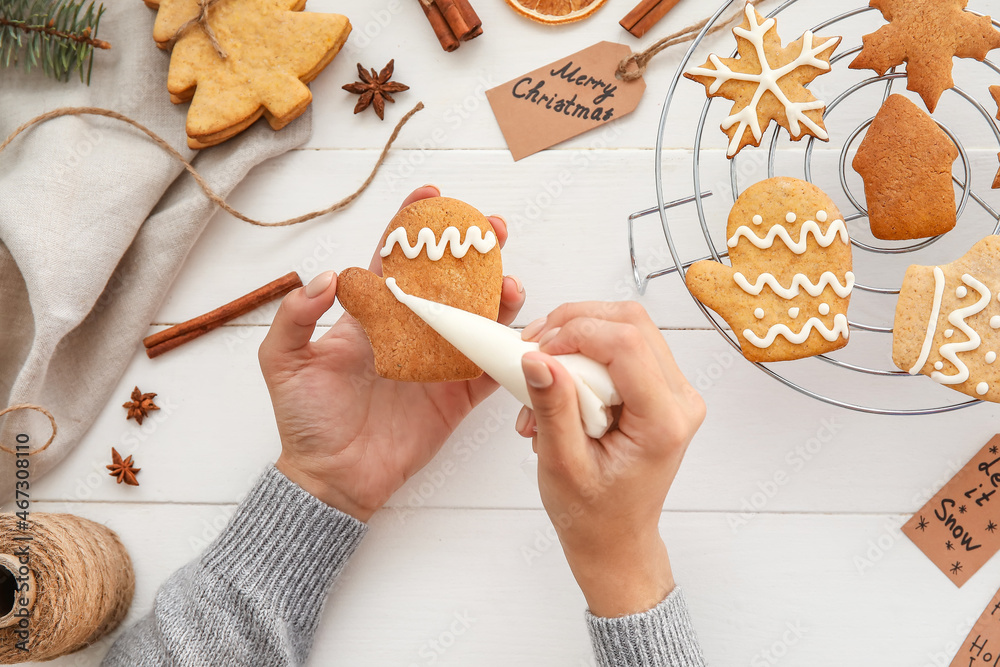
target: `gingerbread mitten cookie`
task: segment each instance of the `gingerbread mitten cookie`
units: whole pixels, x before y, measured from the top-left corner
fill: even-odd
[[[959,156],[958,150],[948,136],[927,113],[901,95],[891,95],[880,109],[858,150],[852,165],[864,180],[867,204],[872,233],[876,238],[886,240],[904,240],[931,237],[947,233],[955,227],[957,220],[955,192],[952,177],[952,165]]]
[[[841,41],[841,37],[817,38],[808,30],[799,40],[783,48],[777,30],[777,21],[773,18],[765,19],[747,2],[743,24],[732,31],[737,38],[739,58],[720,58],[713,53],[705,64],[687,71],[684,76],[704,85],[710,97],[724,97],[734,102],[731,114],[723,122],[722,129],[730,138],[728,156],[732,158],[747,145],[759,146],[764,132],[772,120],[783,126],[796,141],[808,135],[828,142],[829,137],[822,119],[826,103],[817,99],[803,86],[830,69],[830,58]]]
[[[852,253],[846,225],[833,201],[817,187],[807,182],[790,178],[773,178],[750,187],[738,198],[729,216],[727,235],[731,267],[714,261],[699,261],[688,269],[686,280],[693,295],[724,318],[739,338],[744,356],[751,361],[764,362],[799,359],[836,350],[847,344],[849,333],[847,312],[855,278],[852,272]]]
[[[1000,350],[1000,309],[996,297],[1000,292],[1000,237],[988,236],[976,244],[963,258],[949,265],[931,267],[911,266],[907,271],[897,306],[893,339],[893,359],[895,364],[912,375],[923,374],[944,385],[973,397],[1000,403],[1000,365],[997,361]]]
[[[403,381],[438,382],[471,379],[483,374],[481,370],[392,295],[385,283],[385,278],[392,277],[406,294],[451,306],[495,320],[499,313],[503,275],[499,243],[488,219],[472,206],[454,199],[438,197],[416,202],[400,211],[389,224],[382,241],[382,277],[356,267],[340,273],[337,295],[344,308],[360,322],[372,345],[377,373],[384,378]]]

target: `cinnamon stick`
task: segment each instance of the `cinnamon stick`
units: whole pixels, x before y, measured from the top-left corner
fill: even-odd
[[[148,357],[152,359],[205,334],[240,316],[256,309],[267,303],[283,296],[289,292],[302,286],[302,282],[297,273],[292,272],[248,294],[210,312],[149,336],[143,341]]]
[[[482,21],[468,0],[455,0],[462,14],[470,28],[469,32],[463,35],[459,35],[460,41],[468,41],[483,34]]]
[[[435,0],[435,4],[437,5],[444,16],[453,34],[460,40],[466,35],[473,31],[468,23],[458,3],[458,0]]]
[[[620,21],[620,25],[637,38],[641,38],[672,9],[678,4],[680,0],[644,0]]]
[[[459,47],[459,41],[453,33],[440,9],[433,0],[418,0],[437,38],[443,49],[447,52],[451,52],[455,50]]]

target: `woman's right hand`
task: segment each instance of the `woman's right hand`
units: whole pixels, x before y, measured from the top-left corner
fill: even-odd
[[[594,616],[613,617],[643,612],[657,606],[675,587],[666,548],[657,528],[663,505],[688,445],[705,418],[705,403],[679,370],[661,333],[643,308],[635,303],[593,303],[566,304],[524,330],[523,338],[540,342],[541,352],[525,354],[522,364],[534,410],[524,409],[518,420],[518,432],[531,439],[539,460],[538,473],[542,501],[556,529],[568,561]],[[553,356],[577,352],[606,365],[624,401],[617,427],[599,440],[591,439],[584,433],[573,379]]]

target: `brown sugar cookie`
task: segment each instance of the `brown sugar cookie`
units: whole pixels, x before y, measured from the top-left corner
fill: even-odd
[[[998,106],[998,110],[997,119],[1000,120],[1000,86],[996,85],[990,87],[990,92],[995,102]],[[1000,172],[999,170],[992,185],[992,189],[1000,189]],[[1000,158],[1000,154],[998,154],[998,158]]]
[[[687,270],[686,283],[694,296],[725,319],[739,339],[744,356],[751,361],[766,362],[799,359],[837,350],[847,344],[849,335],[847,312],[855,280],[852,270],[852,252],[846,225],[833,201],[815,185],[793,178],[774,178],[753,185],[738,198],[730,214],[727,231],[729,255],[732,267],[713,261],[698,261]]]
[[[471,379],[483,374],[481,370],[392,295],[383,278],[394,277],[400,289],[410,295],[455,307],[495,320],[499,313],[503,274],[499,242],[488,219],[472,206],[454,199],[438,197],[419,201],[403,209],[393,218],[382,238],[382,276],[355,267],[340,273],[337,295],[342,305],[363,327],[372,345],[377,374],[388,379],[419,382],[438,382]]]
[[[826,103],[816,99],[804,86],[820,75],[830,70],[830,58],[841,41],[840,37],[818,38],[808,31],[798,40],[783,49],[775,18],[764,19],[749,2],[745,7],[743,24],[732,31],[737,38],[739,58],[720,58],[713,53],[704,65],[687,70],[685,76],[705,86],[709,97],[724,97],[734,102],[731,113],[722,124],[722,129],[730,138],[728,156],[732,158],[747,145],[759,146],[764,132],[772,120],[786,129],[793,140],[799,140],[808,135],[826,141],[830,140],[822,118]]]
[[[904,240],[931,237],[947,233],[956,226],[956,204],[951,167],[960,154],[948,136],[928,114],[901,95],[891,95],[881,108],[861,144],[853,163],[854,168],[864,179],[869,218],[873,235],[882,240]]]
[[[953,57],[972,58],[983,62],[989,51],[1000,47],[1000,32],[993,28],[990,17],[977,16],[965,10],[969,0],[870,0],[870,7],[878,9],[889,23],[874,33],[863,36],[863,49],[850,65],[851,69],[870,69],[883,76],[890,68],[906,63],[907,89],[919,94],[929,110],[933,113],[942,93],[954,85],[952,75]]]
[[[338,53],[352,29],[347,17],[335,14],[304,12],[305,0],[221,0],[208,9],[207,22],[226,57],[220,56],[201,23],[188,26],[173,45],[167,86],[173,103],[191,102],[186,125],[190,148],[201,148],[220,143],[242,131],[263,115],[274,130],[280,129],[303,113],[313,98],[306,84],[314,79]],[[158,47],[167,49],[180,29],[200,14],[198,0],[144,0],[148,6],[158,10],[153,35]]]
[[[893,339],[893,361],[901,369],[913,375],[923,374],[942,384],[972,397],[1000,403],[1000,365],[997,361],[1000,350],[1000,303],[996,298],[1000,290],[1000,236],[987,236],[956,262],[941,267],[911,266],[906,274],[896,311]]]

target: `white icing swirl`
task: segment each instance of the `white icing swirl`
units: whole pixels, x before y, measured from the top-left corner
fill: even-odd
[[[846,272],[844,285],[833,272],[824,272],[817,283],[812,283],[807,275],[801,274],[794,275],[790,288],[783,287],[774,275],[767,273],[760,274],[754,284],[750,283],[742,273],[738,272],[734,275],[734,280],[741,289],[754,296],[760,296],[766,284],[777,295],[787,300],[797,297],[803,288],[812,297],[819,297],[827,287],[832,287],[837,296],[844,298],[850,296],[855,285],[855,275],[851,272]]]
[[[849,336],[849,323],[847,317],[843,314],[837,314],[834,319],[834,324],[833,328],[827,328],[823,322],[817,318],[810,318],[799,332],[794,332],[786,324],[777,324],[771,327],[765,337],[761,338],[749,329],[743,332],[745,338],[756,347],[764,349],[772,345],[778,336],[782,336],[794,344],[803,344],[815,330],[818,333],[829,342],[834,342],[842,336],[846,340]]]
[[[728,241],[728,248],[734,248],[738,245],[740,238],[744,237],[759,249],[768,249],[772,247],[776,238],[780,238],[789,249],[796,254],[801,255],[805,253],[808,247],[807,243],[809,234],[814,236],[819,246],[823,248],[828,248],[839,238],[845,244],[850,242],[847,227],[843,220],[839,219],[832,222],[824,233],[815,221],[809,220],[803,223],[800,229],[798,241],[793,241],[787,229],[778,223],[772,226],[765,237],[759,237],[748,226],[740,226]]]
[[[461,231],[452,225],[443,231],[439,243],[432,229],[423,228],[418,232],[416,244],[411,248],[405,228],[401,227],[394,230],[387,236],[385,244],[380,254],[383,258],[390,255],[395,245],[399,245],[407,259],[415,259],[426,246],[428,259],[439,262],[447,248],[456,259],[464,258],[470,248],[474,247],[477,251],[484,254],[490,252],[497,244],[497,238],[492,229],[484,235],[479,227],[474,225],[467,228],[465,242],[461,238]]]
[[[945,375],[939,372],[932,373],[931,378],[944,385],[952,385],[961,384],[969,380],[970,374],[968,366],[958,357],[959,353],[974,351],[980,347],[982,340],[979,334],[967,323],[967,319],[980,313],[988,306],[992,298],[992,293],[986,285],[968,274],[964,274],[961,281],[979,293],[980,298],[975,304],[955,310],[949,314],[948,321],[968,337],[969,341],[954,343],[947,343],[939,348],[939,353],[959,371],[953,375]]]

